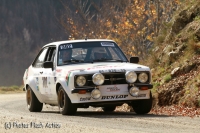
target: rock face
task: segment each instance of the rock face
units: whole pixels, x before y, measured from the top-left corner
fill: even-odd
[[[175,59],[176,59],[179,54],[179,52],[177,51],[173,51],[168,53],[169,59],[172,63]]]
[[[185,64],[184,66],[175,68],[171,73],[172,79],[167,83],[162,84],[162,85],[157,88],[158,92],[158,104],[159,106],[163,106],[177,104],[183,104],[187,106],[192,106],[199,107],[200,93],[200,55],[196,55],[191,59],[189,64]]]
[[[194,3],[194,4],[190,6],[186,6],[178,11],[178,13],[174,16],[172,24],[168,31],[161,48],[157,48],[160,44],[155,48],[159,49],[157,50],[159,66],[158,68],[154,68],[154,74],[153,81],[160,85],[156,88],[158,93],[158,105],[163,106],[176,104],[180,104],[185,106],[200,107],[200,65],[200,13],[199,15],[200,9],[200,1]],[[167,75],[171,75],[171,79],[166,82],[162,82]],[[163,51],[162,49],[163,46]]]
[[[180,69],[180,67],[175,68],[171,73],[172,78],[173,77],[177,75]]]

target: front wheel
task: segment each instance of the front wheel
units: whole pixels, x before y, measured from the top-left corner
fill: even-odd
[[[58,92],[58,104],[60,111],[62,114],[63,115],[73,115],[75,114],[77,110],[77,106],[73,105],[71,102],[71,101],[68,96],[64,90],[62,86],[60,86]]]
[[[41,112],[41,111],[43,107],[43,103],[42,103],[39,101],[30,87],[28,87],[26,91],[26,96],[27,106],[30,112]]]
[[[132,102],[132,106],[134,110],[137,114],[145,114],[149,113],[152,107],[152,95],[150,91],[150,99],[136,100]]]

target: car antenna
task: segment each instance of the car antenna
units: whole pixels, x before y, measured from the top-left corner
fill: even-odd
[[[87,40],[87,36],[85,36],[85,40]]]

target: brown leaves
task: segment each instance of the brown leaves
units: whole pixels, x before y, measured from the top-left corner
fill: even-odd
[[[199,117],[200,115],[200,108],[190,107],[192,108],[176,105],[171,105],[173,106],[157,107],[153,108],[150,113],[152,113],[158,115],[162,115],[177,116],[184,116],[193,117],[191,118],[195,117]]]
[[[132,112],[133,108],[132,110],[132,106],[131,108],[128,104],[124,104],[121,106],[117,106],[115,110],[115,112]]]
[[[193,118],[194,117],[200,117],[200,108],[191,108],[183,106],[175,105],[171,105],[173,106],[158,107],[158,106],[151,109],[150,114],[160,115],[177,116],[185,116]],[[117,106],[115,110],[115,112],[134,112],[134,111],[131,106],[127,105],[129,104],[124,104],[121,106]],[[100,108],[97,108],[96,111],[100,112],[104,111]]]
[[[122,1],[105,2],[101,2],[102,6],[98,8],[98,4],[92,3],[91,9],[87,7],[83,13],[89,12],[86,14],[81,15],[80,10],[76,9],[74,12],[68,13],[68,11],[66,17],[67,21],[66,24],[62,23],[63,27],[71,34],[74,34],[73,38],[78,39],[86,35],[90,38],[107,38],[115,40],[120,46],[124,51],[128,51],[129,47],[135,47],[133,51],[125,52],[128,57],[137,55],[138,56],[145,57],[147,46],[145,45],[151,45],[161,25],[162,21],[165,21],[172,13],[171,7],[166,5],[174,2],[174,0],[165,0],[161,2],[156,1],[152,2],[144,0],[140,0],[135,1],[131,0],[126,2]],[[80,5],[79,9],[83,9],[84,5]],[[85,19],[83,19],[79,16],[82,16],[85,15]],[[99,9],[96,12],[95,9]],[[123,48],[122,45],[126,45]],[[88,5],[90,4],[88,0]],[[165,14],[165,16],[162,15]]]

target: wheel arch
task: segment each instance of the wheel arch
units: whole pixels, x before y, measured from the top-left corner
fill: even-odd
[[[59,83],[57,83],[56,86],[56,94],[58,94],[59,87],[62,85]]]
[[[27,84],[25,85],[26,87],[25,88],[25,92],[29,86],[30,88],[33,92],[37,98],[41,103],[45,103],[42,101],[44,101],[41,95],[40,93],[39,95],[39,92],[32,88],[31,85]]]
[[[70,86],[67,85],[65,80],[58,80],[55,87],[56,87],[56,93],[58,96],[58,91],[61,85],[68,96],[72,103],[74,103],[73,100],[78,98],[77,95],[71,93],[71,91]]]

